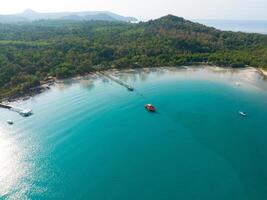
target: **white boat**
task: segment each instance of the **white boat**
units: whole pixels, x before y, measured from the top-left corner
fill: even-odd
[[[7,122],[9,125],[13,125],[15,123],[11,120],[7,120]]]
[[[30,109],[24,109],[26,110],[22,110],[18,113],[24,117],[28,117],[28,116],[32,115],[32,110]]]
[[[239,114],[244,117],[246,117],[248,115],[244,112],[240,111]]]

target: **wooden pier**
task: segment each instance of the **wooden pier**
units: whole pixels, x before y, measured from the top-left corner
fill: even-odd
[[[2,104],[0,102],[0,108],[11,109],[12,107],[8,105]]]
[[[16,107],[9,105],[1,103],[0,104],[0,108],[2,108],[10,110],[18,113],[22,116],[24,117],[28,117],[28,116],[32,115],[32,110],[30,109],[24,109]]]
[[[110,75],[108,75],[102,72],[99,72],[96,74],[100,75],[104,76],[104,77],[113,81],[119,84],[120,85],[124,86],[126,88],[130,91],[134,91],[134,88],[129,85],[126,83],[122,81],[117,78]]]

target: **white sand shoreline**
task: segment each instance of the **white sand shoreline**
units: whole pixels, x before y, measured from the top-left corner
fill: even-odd
[[[193,70],[201,68],[205,70],[210,70],[217,73],[231,73],[236,70],[240,70],[241,73],[242,71],[242,76],[245,77],[250,77],[250,76],[252,72],[257,72],[261,75],[265,77],[267,77],[267,71],[264,69],[260,68],[248,67],[237,69],[229,67],[221,67],[214,65],[215,66],[207,65],[191,65],[193,66],[166,67],[150,67],[138,68],[116,69],[108,69],[103,71],[105,71],[115,75],[121,72],[132,73],[137,70],[141,70],[148,71],[158,69],[168,69],[170,70],[176,68],[184,69],[189,70]],[[67,80],[74,81],[78,81],[84,79],[82,78],[90,77],[94,77],[97,75],[93,72],[82,75],[78,75],[70,78],[64,79],[58,79],[54,77],[51,77],[51,80],[45,81],[42,82],[40,86],[31,89],[30,92],[27,92],[23,94],[15,96],[16,97],[9,97],[1,99],[0,98],[0,102],[8,102],[23,101],[27,100],[32,97],[36,96],[50,89],[50,86],[58,85],[59,84],[63,84]]]

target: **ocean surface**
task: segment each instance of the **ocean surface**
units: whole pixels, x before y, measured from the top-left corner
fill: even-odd
[[[231,31],[235,31],[235,32],[239,31],[251,33],[256,33],[267,34],[267,20],[193,20],[200,23],[217,28],[222,30]]]
[[[267,200],[267,81],[254,69],[250,68],[237,70],[211,67],[172,68],[144,69],[108,72],[135,87],[136,91],[130,92],[120,85],[106,79],[92,75],[84,78],[69,80],[56,84],[48,91],[26,101],[12,103],[17,106],[33,109],[34,115],[24,118],[11,111],[0,109],[0,199],[6,200],[55,200],[59,199],[72,200],[76,199],[95,200],[215,200]],[[157,113],[150,113],[143,108],[145,103],[151,103],[157,107]],[[248,113],[247,117],[240,117],[239,110]],[[5,122],[10,119],[14,121],[13,127]]]

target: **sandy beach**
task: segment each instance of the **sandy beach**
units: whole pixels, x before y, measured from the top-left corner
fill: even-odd
[[[88,76],[94,76],[97,74],[93,73],[87,73],[89,74],[75,76],[75,77],[64,79],[58,79],[54,77],[51,77],[47,80],[41,82],[40,86],[33,88],[26,92],[14,95],[8,96],[4,98],[0,99],[0,102],[12,102],[21,100],[23,101],[42,93],[50,89],[50,86],[52,86],[55,84],[61,84],[68,80],[74,81],[78,81]],[[248,68],[244,68],[240,71],[240,75],[246,78],[250,77],[252,75],[253,77],[253,72],[259,72],[262,76],[267,77],[267,70],[262,68],[246,67]],[[219,73],[232,72],[236,69],[228,67],[230,68],[228,68],[216,66],[200,66],[196,65],[195,67],[203,67],[203,69],[211,70],[211,71]],[[152,69],[155,69],[153,67],[149,68],[145,68],[127,69],[112,69],[104,70],[114,75],[118,75],[121,71],[128,72],[132,72],[136,70],[141,69],[148,72]],[[194,70],[194,66],[182,66],[178,68],[181,68],[193,70]],[[172,67],[167,67],[170,71]],[[158,67],[156,68],[161,68],[163,69],[165,67]]]

